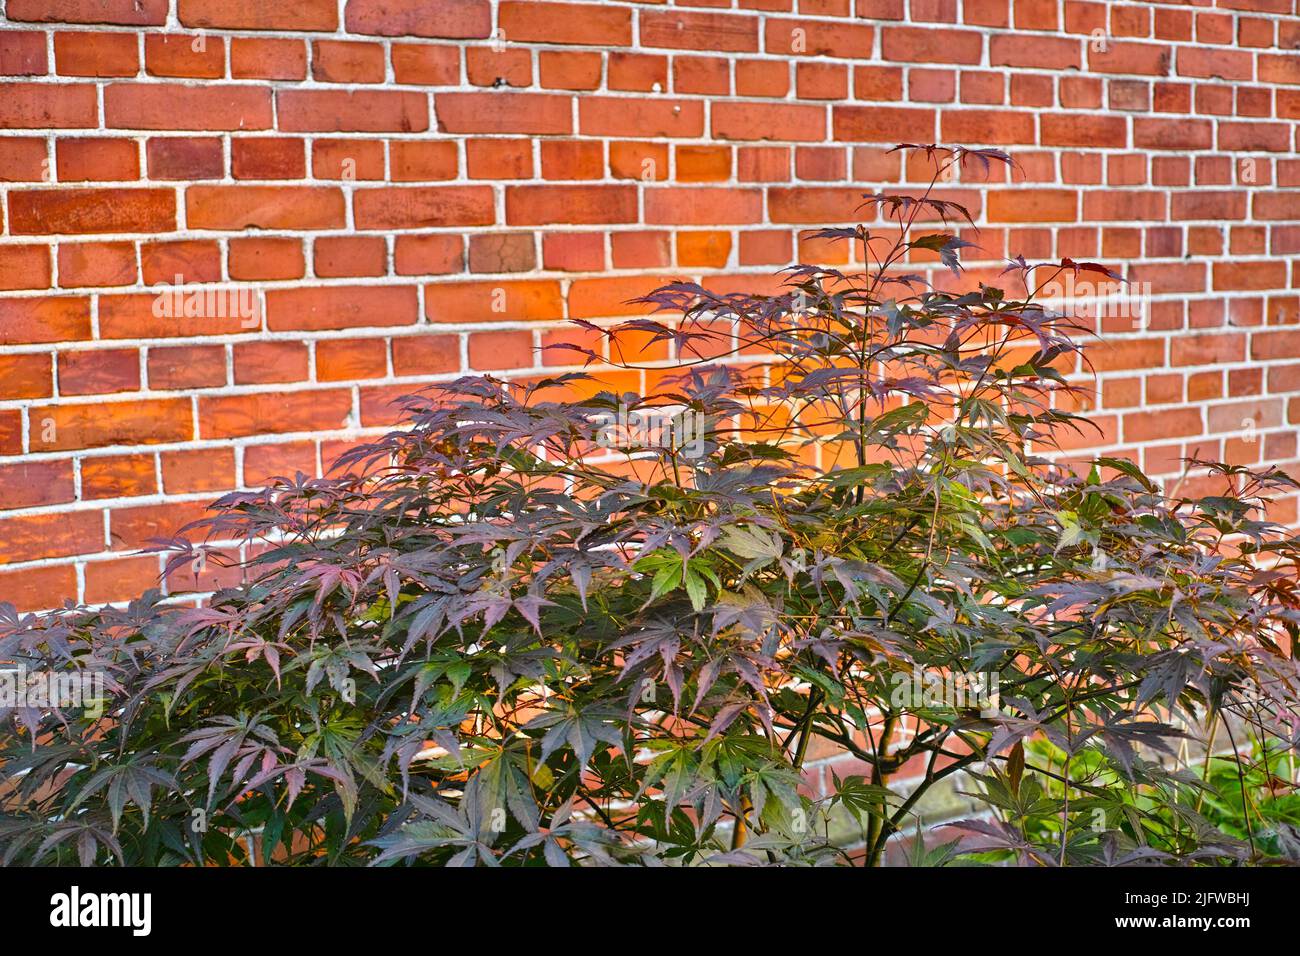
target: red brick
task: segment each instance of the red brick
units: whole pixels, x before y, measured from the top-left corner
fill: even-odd
[[[187,222],[192,229],[242,230],[247,228],[292,229],[342,228],[346,223],[344,201],[342,191],[331,187],[282,186],[192,186],[187,189],[185,198]]]
[[[484,39],[491,33],[491,9],[487,0],[349,0],[345,14],[347,32],[383,36],[410,36],[455,39]]]
[[[825,222],[837,222],[856,221],[862,218],[857,209],[861,202],[862,191],[858,188],[846,187],[799,187],[795,188],[774,188],[769,191],[768,201],[769,217],[773,222],[811,224]]]
[[[52,358],[51,354],[19,353],[10,355],[0,355],[0,399],[8,400],[13,399],[46,398],[52,394]]]
[[[629,301],[649,293],[669,280],[667,276],[638,276],[634,277],[616,277],[576,280],[571,287],[569,296],[570,316],[580,318],[593,318],[644,315],[644,306]]]
[[[203,517],[208,510],[205,502],[171,502],[161,505],[146,505],[110,510],[109,527],[110,538],[115,548],[136,550],[144,548],[159,542],[172,539],[182,527]]]
[[[1082,67],[1083,40],[1036,35],[1010,34],[990,36],[989,55],[989,65],[994,67],[1003,66],[1063,70]]]
[[[579,272],[602,270],[605,266],[605,253],[603,237],[600,233],[560,233],[543,235],[543,268]]]
[[[487,186],[449,186],[445,187],[397,187],[357,190],[353,196],[355,225],[360,229],[396,229],[482,225],[492,224],[494,218],[494,208],[491,188]]]
[[[227,384],[226,359],[225,349],[220,346],[178,346],[174,347],[152,347],[148,349],[147,372],[150,387],[154,389],[185,389],[223,386]]]
[[[874,28],[869,25],[851,23],[769,18],[765,23],[764,42],[766,52],[784,57],[797,56],[828,56],[833,57],[871,59],[874,40]],[[906,59],[890,52],[890,38],[894,28],[886,28],[883,34],[886,47],[885,59]],[[977,52],[979,45],[978,35],[973,34]]]
[[[229,334],[235,334],[260,325],[260,313],[256,299],[249,290],[232,289],[208,290],[199,287],[192,289],[161,289],[156,293],[139,294],[101,295],[99,299],[99,315],[100,337],[104,339],[142,339]],[[205,302],[205,310],[214,314],[184,315],[185,297],[201,295],[214,301]],[[243,304],[248,304],[253,314],[247,319],[238,312]],[[224,316],[215,313],[220,310],[226,311]],[[169,307],[174,314],[165,314]],[[168,296],[180,299],[178,303]]]
[[[24,76],[43,75],[48,72],[46,34],[38,31],[23,31],[11,30],[0,34],[0,75],[11,76]]]
[[[735,61],[735,73],[736,91],[737,95],[783,98],[789,90],[789,64],[783,60],[746,60]]]
[[[417,290],[412,286],[388,287],[353,286],[332,286],[273,290],[266,293],[268,326],[272,331],[340,329],[355,327],[371,327],[415,324],[418,318]]]
[[[498,370],[533,367],[536,363],[532,334],[512,330],[472,333],[468,339],[469,364],[473,369]]]
[[[1274,191],[1272,192],[1255,192],[1252,198],[1252,212],[1256,218],[1264,220],[1294,220],[1300,211],[1300,191]]]
[[[842,141],[859,142],[895,142],[899,130],[908,130],[908,136],[918,141],[934,142],[935,112],[931,109],[916,109],[893,107],[834,106],[832,110],[833,139]]]
[[[604,178],[605,169],[604,144],[598,141],[574,140],[543,140],[540,145],[541,173],[545,180],[587,180]]]
[[[29,137],[0,137],[0,182],[38,182],[49,179],[48,151],[44,139]]]
[[[989,110],[962,109],[954,112],[945,111],[942,115],[941,127],[943,141],[963,143],[1031,144],[1036,141],[1034,114],[1030,112],[1004,112]]]
[[[792,104],[736,103],[714,103],[711,121],[713,136],[725,139],[743,140],[822,141],[826,135],[825,112],[821,107]]]
[[[97,125],[98,111],[97,94],[94,86],[87,84],[71,84],[54,87],[40,83],[6,82],[0,84],[0,129],[15,128],[39,129],[54,128],[89,128]]]
[[[1083,220],[1144,220],[1159,221],[1167,218],[1168,202],[1166,194],[1162,192],[1104,190],[1106,191],[1085,191],[1083,195]]]
[[[498,23],[508,41],[601,46],[629,46],[632,38],[631,10],[604,4],[584,3],[519,2],[515,0],[502,0],[498,14]]]
[[[145,39],[145,71],[154,76],[206,79],[219,79],[225,75],[225,42],[223,38],[204,35],[146,34]]]
[[[391,180],[398,182],[416,182],[455,179],[458,173],[458,150],[454,142],[446,141],[430,142],[408,141],[395,141],[390,144]]]
[[[75,565],[68,563],[59,565],[31,567],[13,570],[0,570],[0,599],[12,604],[21,612],[35,611],[60,608],[65,599],[77,600],[77,581]]]
[[[449,133],[505,133],[542,135],[551,134],[567,134],[572,132],[571,102],[570,97],[552,94],[499,92],[466,93],[451,92],[434,94],[438,131]]]
[[[185,441],[194,437],[189,398],[163,399],[136,399],[33,407],[30,412],[30,441],[33,451],[54,451],[123,445],[127,446]],[[47,425],[52,429],[52,440],[45,441]]]
[[[143,242],[140,248],[140,262],[143,281],[150,285],[176,283],[178,275],[181,283],[217,282],[221,277],[221,254],[219,245],[214,240],[178,240],[174,241]]]
[[[54,36],[55,69],[61,76],[110,77],[133,76],[138,70],[138,40],[134,34],[125,33],[58,32]]]
[[[482,87],[528,87],[532,85],[532,52],[525,48],[505,48],[498,50],[488,47],[465,50],[466,74],[470,85]]]
[[[315,366],[317,381],[345,381],[385,377],[387,373],[387,348],[384,339],[325,339],[317,342],[315,349]]]
[[[724,146],[678,146],[674,149],[676,172],[676,179],[680,182],[721,182],[730,179],[732,171],[731,158],[731,149]]]
[[[1212,191],[1196,190],[1188,192],[1176,192],[1171,194],[1171,218],[1177,220],[1239,220],[1245,218],[1248,197],[1244,193],[1232,191]]]
[[[648,47],[700,50],[716,50],[734,52],[758,52],[758,18],[753,16],[693,11],[657,11],[641,10],[639,14],[639,35],[641,44]]]
[[[9,20],[85,24],[110,24],[130,26],[163,25],[166,21],[168,10],[168,0],[7,0],[5,14]]]
[[[103,550],[103,516],[99,510],[78,510],[59,513],[35,515],[0,519],[0,561],[8,563],[99,552]]]
[[[241,131],[270,128],[272,124],[271,90],[263,86],[210,84],[202,86],[189,86],[171,83],[113,83],[104,88],[105,126],[112,128],[155,130],[214,130]]]
[[[492,281],[443,283],[425,286],[425,314],[430,321],[466,323],[515,321],[541,319],[553,320],[565,317],[559,283],[553,280]]]
[[[1270,290],[1285,286],[1287,275],[1287,263],[1279,261],[1267,261],[1263,262],[1218,262],[1213,264],[1213,289],[1218,290]]]
[[[449,235],[398,235],[394,244],[394,267],[397,275],[440,275],[462,271],[464,254],[461,236]]]
[[[305,381],[308,376],[308,352],[304,343],[292,341],[259,341],[234,344],[232,349],[234,381],[236,385],[260,384]]]
[[[385,76],[385,55],[383,46],[379,43],[329,40],[319,40],[312,43],[312,78],[321,82],[350,83],[382,83]]]
[[[347,426],[352,404],[350,391],[345,389],[286,391],[199,397],[199,436],[208,439],[234,438],[258,435],[341,429]]]
[[[664,230],[649,231],[619,232],[611,235],[611,249],[614,268],[632,268],[639,269],[665,267],[672,263],[672,234]],[[602,288],[600,284],[587,288]],[[602,280],[594,280],[598,283]]]
[[[268,443],[246,446],[244,453],[243,470],[243,483],[249,487],[260,487],[282,477],[292,477],[299,473],[314,477],[317,473],[316,457],[316,446],[313,441]]]
[[[890,61],[938,63],[979,64],[982,55],[983,37],[979,31],[951,30],[942,30],[908,27],[885,27],[882,32],[883,59]]]
[[[454,86],[460,83],[460,52],[456,47],[437,45],[393,44],[391,56],[395,79],[398,83],[434,86]]]
[[[1178,49],[1176,65],[1178,75],[1205,78],[1215,78],[1227,80],[1248,81],[1253,77],[1253,55],[1247,52],[1230,50],[1212,50],[1189,46],[1183,46]]]
[[[192,449],[160,454],[164,493],[182,494],[229,489],[235,487],[234,450],[228,447]]]
[[[1218,146],[1219,150],[1236,152],[1257,151],[1291,152],[1293,124],[1251,121],[1238,123],[1220,122],[1218,129]]]
[[[279,130],[293,132],[423,132],[429,128],[428,106],[425,95],[413,92],[386,90],[296,90],[280,89],[276,94]]]
[[[726,96],[730,94],[730,85],[731,63],[724,57],[701,57],[680,55],[673,58],[673,88],[676,93]]]
[[[653,91],[657,85],[660,90],[668,89],[668,60],[667,56],[613,51],[608,54],[608,74],[607,81],[609,89],[624,91],[647,92]]]
[[[89,138],[85,139],[60,139],[56,145],[56,168],[60,182],[111,181],[126,181],[140,179],[139,147],[135,140],[126,138]]]
[[[60,287],[99,286],[120,286],[136,284],[137,274],[135,246],[129,242],[110,241],[63,244],[58,247],[59,281]],[[162,280],[150,278],[146,271],[145,282]]]
[[[461,368],[459,337],[455,335],[436,335],[404,336],[394,338],[392,342],[392,354],[394,375],[402,376],[436,374],[455,372]]]
[[[525,186],[507,186],[506,191],[506,218],[509,225],[549,225],[557,223],[592,224],[634,222],[637,217],[637,199],[635,187],[616,185],[571,186],[557,185]]]
[[[469,270],[474,273],[496,273],[527,272],[536,269],[536,256],[534,236],[530,233],[503,234],[498,232],[469,236]]]
[[[159,559],[157,555],[144,555],[87,562],[84,569],[85,585],[84,601],[90,604],[131,599],[144,591],[157,586],[159,581]]]
[[[1173,51],[1171,47],[1159,44],[1132,43],[1109,41],[1104,51],[1099,51],[1090,45],[1088,51],[1088,66],[1091,71],[1103,73],[1132,74],[1143,74],[1153,76],[1165,76],[1169,74]]]
[[[756,230],[740,232],[739,261],[741,265],[760,265],[777,266],[787,264],[791,259],[791,242],[790,233],[785,230]]]
[[[51,283],[51,259],[49,247],[41,245],[0,245],[0,291],[49,288]]]
[[[534,169],[531,139],[468,139],[465,144],[469,179],[526,179],[533,177]]]
[[[1075,146],[1095,148],[1122,148],[1127,145],[1127,121],[1121,117],[1094,115],[1061,115],[1043,114],[1040,118],[1040,144],[1044,146]]]
[[[1133,129],[1133,146],[1143,148],[1166,149],[1201,149],[1211,147],[1212,126],[1211,122],[1200,120],[1169,120],[1135,117]]]
[[[194,138],[182,137],[149,138],[146,145],[148,177],[154,180],[189,180],[220,179],[224,173],[224,159],[221,140],[215,137]]]
[[[60,353],[57,362],[60,395],[108,394],[117,392],[138,390],[140,386],[140,356],[136,349],[96,349]]]
[[[7,455],[17,455],[23,453],[23,435],[24,427],[21,413],[17,408],[8,410],[0,410],[0,454]]]
[[[333,31],[338,28],[337,4],[332,0],[297,0],[292,4],[269,4],[259,0],[177,0],[177,16],[184,26],[257,31],[264,30],[310,30]]]
[[[587,91],[597,89],[601,81],[603,58],[600,52],[567,52],[544,50],[538,53],[538,66],[540,83],[544,88]]]
[[[317,239],[313,245],[314,272],[319,277],[331,278],[371,276],[380,276],[386,273],[387,246],[382,236],[336,236]]]
[[[1071,222],[1075,220],[1078,198],[1074,190],[1045,190],[991,191],[988,196],[988,221],[993,222]]]
[[[703,134],[703,108],[701,102],[688,100],[646,100],[622,98],[584,97],[579,100],[579,126],[583,135],[600,136],[646,137],[695,137]]]
[[[91,330],[89,299],[67,296],[33,298],[0,298],[0,345],[62,342],[89,339]]]
[[[235,79],[300,80],[306,77],[307,57],[305,44],[303,40],[254,37],[236,37],[231,39],[230,54],[231,77]]]
[[[231,169],[233,177],[237,179],[268,180],[304,179],[306,173],[305,146],[303,139],[288,137],[238,137],[231,140]]]
[[[636,179],[646,183],[667,180],[670,174],[669,163],[669,149],[667,144],[635,141],[610,141],[609,146],[609,161],[610,175],[615,178],[624,179]]]
[[[1124,440],[1128,442],[1146,442],[1174,437],[1194,436],[1202,433],[1202,422],[1200,409],[1195,408],[1166,408],[1158,411],[1126,413],[1123,420]]]
[[[320,179],[327,179],[351,181],[375,181],[385,179],[385,150],[383,142],[376,140],[344,139],[328,139],[316,138],[311,143],[313,177]]]
[[[0,464],[0,498],[8,509],[44,506],[70,502],[74,499],[74,479],[71,459],[62,459]]]
[[[728,188],[659,188],[645,191],[645,222],[650,223],[711,225],[717,223],[749,223],[762,221],[762,196],[758,190]]]
[[[1258,59],[1258,81],[1265,83],[1300,84],[1300,58],[1293,52],[1286,55],[1273,55],[1259,54]]]

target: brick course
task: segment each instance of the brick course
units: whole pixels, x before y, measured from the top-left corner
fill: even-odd
[[[637,312],[623,301],[677,275],[701,278],[713,287],[769,287],[771,271],[800,256],[853,264],[844,250],[806,239],[810,227],[853,220],[860,193],[918,185],[921,167],[886,149],[898,141],[1007,146],[1022,164],[1014,178],[970,171],[943,191],[970,209],[980,230],[971,274],[992,281],[1000,256],[1097,258],[1123,265],[1152,292],[1144,322],[1101,320],[1105,340],[1088,352],[1099,386],[1087,406],[1101,430],[1069,444],[1134,455],[1151,472],[1175,479],[1184,455],[1293,465],[1300,408],[1300,11],[1295,0],[1199,0],[1193,3],[1048,0],[701,0],[676,4],[435,0],[6,0],[0,35],[0,596],[23,607],[125,598],[157,578],[159,560],[134,551],[194,516],[217,494],[298,470],[315,473],[347,444],[394,421],[390,399],[421,384],[477,369],[519,375],[564,367],[565,354],[535,348],[583,335],[563,329],[566,317],[608,321]],[[157,316],[158,287],[176,278],[249,313]],[[169,580],[176,592],[212,586],[212,573]],[[614,378],[635,388],[657,382],[653,371]],[[1282,500],[1274,517],[1295,520],[1295,500]]]

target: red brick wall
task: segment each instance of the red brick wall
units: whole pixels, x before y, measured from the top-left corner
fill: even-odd
[[[1300,159],[1300,25],[1295,0],[1199,0],[1195,3],[998,0],[784,0],[588,4],[467,0],[5,0],[0,46],[0,596],[23,607],[120,598],[151,584],[159,559],[131,552],[198,513],[215,494],[298,469],[315,474],[349,440],[394,421],[388,401],[419,383],[471,369],[521,372],[566,359],[533,349],[555,339],[565,317],[605,320],[629,313],[622,300],[677,274],[746,285],[797,256],[831,261],[839,254],[802,238],[811,225],[852,220],[859,194],[917,176],[883,148],[898,141],[1004,145],[1024,166],[1014,181],[965,180],[949,187],[975,214],[986,261],[1007,253],[1124,262],[1151,291],[1145,322],[1114,325],[1090,355],[1100,375],[1101,447],[1132,452],[1155,474],[1177,474],[1181,455],[1291,463],[1300,411]],[[160,283],[223,291],[222,304],[250,306],[243,316],[155,315]]]

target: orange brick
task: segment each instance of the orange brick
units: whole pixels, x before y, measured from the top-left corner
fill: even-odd
[[[81,497],[86,500],[153,495],[157,490],[154,455],[130,454],[86,457],[81,460]]]
[[[51,262],[50,251],[46,246],[30,245],[0,245],[0,291],[49,288],[51,283]]]
[[[48,451],[184,441],[192,438],[193,428],[189,399],[143,399],[33,407],[30,412],[29,441],[33,451]]]
[[[0,569],[0,600],[11,603],[21,612],[44,610],[61,607],[65,599],[77,600],[77,582],[75,564],[68,563],[58,565],[9,570]]]
[[[349,390],[331,389],[199,397],[199,435],[207,440],[306,431],[341,429],[346,426],[351,410],[351,396]]]
[[[387,346],[383,339],[325,339],[317,342],[315,348],[315,367],[317,381],[345,381],[357,379],[380,378],[387,374]]]

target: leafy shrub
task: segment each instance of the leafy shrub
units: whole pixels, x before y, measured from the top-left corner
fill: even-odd
[[[469,378],[407,400],[408,426],[344,456],[340,478],[288,480],[221,499],[200,543],[171,542],[173,568],[198,559],[228,565],[222,542],[248,547],[245,580],[195,609],[167,605],[154,592],[122,609],[71,609],[43,616],[2,614],[0,659],[107,681],[103,711],[28,707],[3,712],[0,836],[5,862],[383,864],[881,863],[888,840],[916,823],[929,795],[957,780],[985,811],[959,823],[968,843],[916,848],[913,861],[1014,860],[1030,863],[1257,861],[1294,854],[1293,805],[1260,807],[1263,791],[1293,793],[1275,761],[1296,743],[1296,542],[1261,516],[1266,495],[1295,485],[1286,475],[1199,464],[1223,490],[1205,498],[1168,497],[1130,462],[1104,458],[1076,472],[1042,457],[1062,435],[1088,428],[1069,408],[1077,326],[1034,300],[1047,277],[1106,270],[1093,264],[1012,262],[997,285],[963,281],[957,224],[968,215],[935,187],[947,173],[1010,163],[999,151],[906,146],[932,159],[936,175],[920,197],[867,196],[883,227],[823,230],[821,238],[854,244],[868,264],[862,273],[799,265],[773,295],[726,294],[676,282],[642,300],[658,316],[595,332],[615,344],[673,345],[677,375],[651,396],[595,392],[582,374],[521,383]],[[803,781],[812,754],[849,753],[856,771]],[[1211,726],[1235,739],[1202,779],[1195,753]],[[998,701],[958,693],[965,674],[997,681]],[[914,266],[951,270],[950,288],[931,286]],[[1260,765],[1241,735],[1248,726],[1266,756]],[[645,424],[672,413],[668,438]]]

